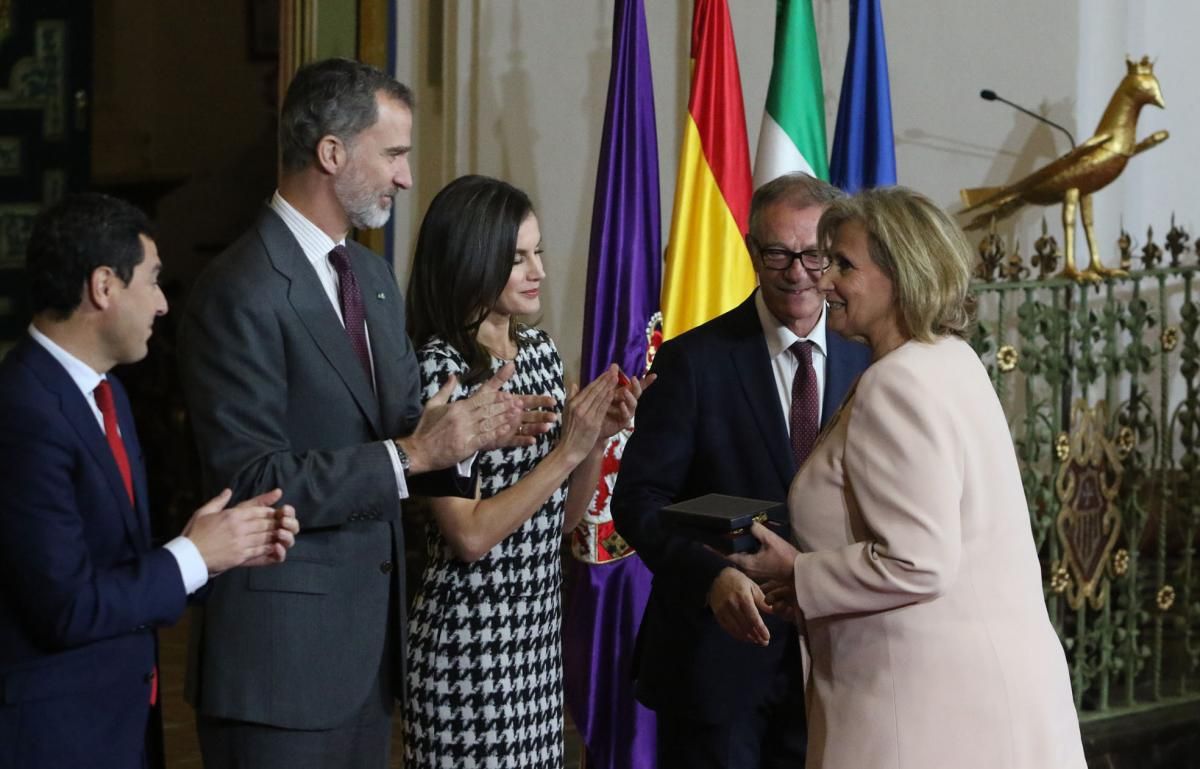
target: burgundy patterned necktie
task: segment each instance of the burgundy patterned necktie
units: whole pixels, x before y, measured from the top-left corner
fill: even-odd
[[[369,380],[374,385],[369,351],[365,331],[365,312],[360,288],[351,264],[348,249],[343,245],[337,245],[329,254],[330,262],[337,272],[339,280],[339,298],[345,329],[351,345],[361,362]]]
[[[819,420],[819,401],[816,376],[812,356],[812,341],[801,340],[792,344],[789,349],[797,359],[799,364],[792,383],[792,398],[789,422],[792,451],[798,469],[810,454],[818,434]]]

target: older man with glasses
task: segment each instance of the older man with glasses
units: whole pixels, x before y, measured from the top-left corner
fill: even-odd
[[[765,605],[760,587],[721,556],[662,527],[657,516],[664,505],[714,492],[784,502],[794,474],[812,448],[821,425],[835,412],[850,386],[869,361],[868,349],[825,329],[824,301],[815,286],[828,257],[816,248],[817,224],[827,204],[843,195],[838,189],[804,174],[790,174],[764,185],[753,195],[747,244],[760,287],[737,308],[663,345],[653,365],[658,378],[639,403],[636,430],[626,448],[612,505],[619,532],[636,547],[656,578],[639,635],[635,669],[638,699],[658,712],[659,769],[709,767],[732,769],[804,765],[805,739],[801,669],[795,627],[760,611]]]

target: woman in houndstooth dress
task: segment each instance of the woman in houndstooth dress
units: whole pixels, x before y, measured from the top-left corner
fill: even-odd
[[[480,452],[476,461],[480,485],[475,499],[434,498],[426,545],[428,561],[411,614],[405,730],[405,769],[561,768],[562,764],[562,687],[560,641],[560,545],[563,533],[576,525],[594,491],[606,438],[628,423],[636,403],[634,392],[618,387],[615,369],[606,372],[572,398],[565,398],[562,361],[547,333],[518,324],[513,318],[537,314],[543,273],[538,225],[527,195],[502,181],[471,175],[454,181],[436,196],[421,226],[408,292],[410,333],[419,348],[424,400],[460,399],[510,363],[516,369],[503,388],[516,394],[549,396],[546,411],[561,415],[561,422],[526,421],[513,446]]]

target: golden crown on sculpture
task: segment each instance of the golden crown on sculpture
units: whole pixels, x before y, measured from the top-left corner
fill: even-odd
[[[1096,281],[1108,276],[1123,274],[1121,270],[1104,267],[1101,263],[1093,227],[1092,195],[1116,179],[1132,156],[1158,145],[1168,138],[1168,131],[1160,130],[1139,142],[1135,140],[1137,119],[1143,106],[1150,103],[1163,109],[1165,102],[1149,56],[1137,61],[1126,57],[1127,73],[1118,86],[1099,122],[1095,134],[1081,145],[1017,182],[1001,187],[963,189],[960,193],[965,213],[981,210],[966,226],[968,230],[988,227],[1028,204],[1043,205],[1061,204],[1065,263],[1060,276],[1085,281]],[[1081,216],[1090,257],[1087,269],[1078,270],[1075,258],[1075,223],[1077,210]]]

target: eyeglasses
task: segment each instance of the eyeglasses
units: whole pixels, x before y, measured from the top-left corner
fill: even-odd
[[[827,252],[819,249],[808,249],[796,252],[779,246],[763,248],[754,241],[756,248],[764,266],[773,270],[788,270],[797,258],[805,269],[816,272],[825,272],[831,264],[831,258]]]

